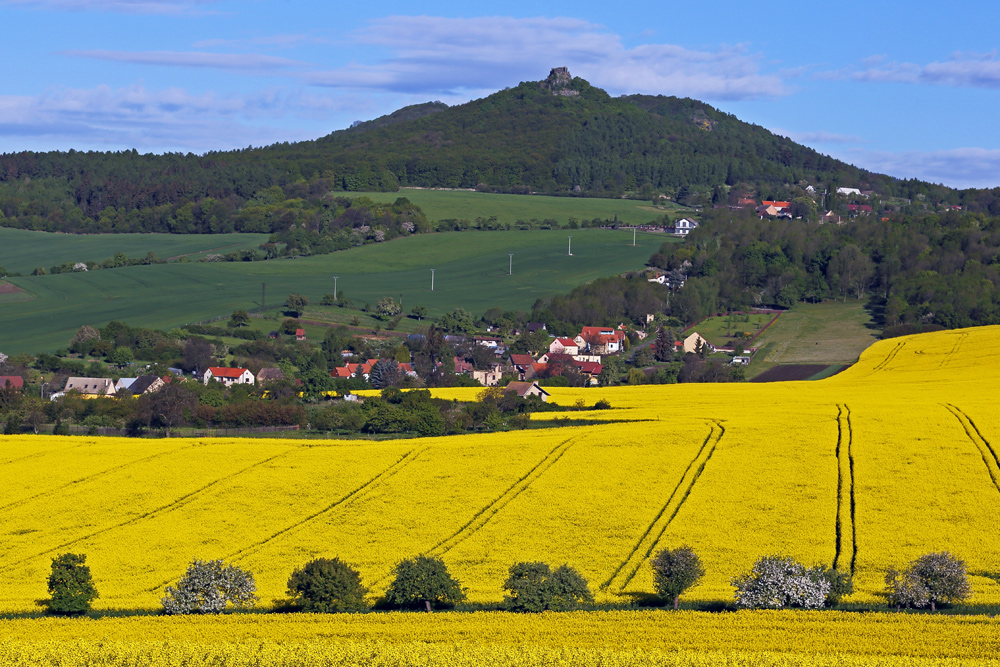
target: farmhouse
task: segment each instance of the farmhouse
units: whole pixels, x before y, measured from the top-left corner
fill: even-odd
[[[295,337],[297,341],[306,341],[306,333],[305,329],[299,328],[295,332]]]
[[[508,384],[504,391],[516,393],[520,398],[526,398],[529,396],[539,396],[543,402],[547,402],[547,398],[550,394],[535,382],[517,382],[515,381]]]
[[[715,352],[715,347],[706,339],[698,333],[694,332],[683,340],[681,346],[683,353],[697,353],[701,346],[711,352]]]
[[[579,345],[574,339],[566,338],[556,338],[550,343],[549,350],[550,353],[573,355],[579,354]]]
[[[699,226],[698,222],[694,220],[686,218],[682,218],[674,223],[673,230],[673,234],[677,236],[687,236],[691,231]]]
[[[166,384],[163,379],[156,375],[140,375],[132,382],[128,388],[129,393],[135,396],[146,394],[151,394],[156,392],[163,388]]]
[[[115,383],[110,379],[106,378],[69,377],[63,391],[58,394],[62,395],[70,391],[75,391],[85,396],[110,396],[116,393]]]
[[[579,336],[575,339],[581,347],[585,342],[588,353],[595,355],[604,355],[615,354],[621,351],[625,337],[624,331],[608,327],[583,327]]]
[[[204,374],[204,382],[206,385],[213,379],[222,382],[226,387],[236,384],[255,384],[255,377],[248,369],[238,368],[216,367],[209,367]]]

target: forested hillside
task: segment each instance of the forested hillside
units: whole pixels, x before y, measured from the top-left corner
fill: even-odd
[[[313,141],[198,155],[189,154],[141,155],[134,151],[103,153],[75,151],[0,155],[0,226],[66,232],[173,232],[178,233],[285,232],[291,223],[308,223],[301,209],[322,210],[321,199],[331,191],[395,191],[400,185],[457,188],[516,193],[541,192],[578,196],[682,198],[690,192],[713,204],[740,191],[783,200],[808,183],[821,192],[839,186],[875,191],[879,195],[1000,213],[1000,190],[960,192],[931,184],[870,173],[831,158],[694,100],[640,95],[614,98],[583,80],[555,73],[547,81],[526,83],[450,109],[440,102],[415,105]],[[246,212],[262,201],[275,208],[264,219]]]

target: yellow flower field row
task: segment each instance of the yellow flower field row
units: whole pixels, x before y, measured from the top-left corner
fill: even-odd
[[[745,612],[721,614],[694,612],[634,611],[521,615],[506,613],[405,613],[349,615],[234,615],[219,617],[140,617],[91,620],[37,619],[0,622],[0,663],[7,665],[185,665],[387,665],[681,665],[996,665],[1000,644],[1000,622],[990,618],[891,614],[853,614],[833,612]]]
[[[418,554],[441,555],[475,601],[500,601],[508,566],[527,559],[570,564],[586,575],[599,600],[615,601],[653,593],[649,558],[660,548],[690,544],[701,555],[708,573],[684,600],[731,601],[731,577],[745,570],[761,555],[778,552],[856,572],[856,602],[878,603],[884,569],[931,551],[951,550],[966,560],[973,574],[973,605],[1000,605],[1000,534],[996,529],[1000,508],[1000,408],[991,396],[1000,378],[1000,327],[987,327],[880,341],[853,368],[828,380],[757,385],[686,385],[552,390],[552,401],[568,404],[608,399],[613,409],[580,414],[630,422],[385,442],[240,439],[146,440],[70,437],[0,436],[0,611],[28,611],[43,596],[51,558],[60,552],[86,553],[100,596],[97,609],[156,609],[165,587],[178,579],[191,559],[221,558],[254,572],[264,607],[283,601],[288,574],[312,558],[338,556],[357,566],[374,597],[383,593],[396,562]]]

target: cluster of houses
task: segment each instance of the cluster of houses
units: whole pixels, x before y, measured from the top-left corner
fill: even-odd
[[[179,369],[169,369],[175,374],[162,377],[155,375],[141,375],[137,377],[123,377],[118,379],[85,377],[68,377],[64,388],[50,395],[50,400],[55,400],[72,392],[86,398],[123,395],[138,396],[157,392],[182,373]],[[284,375],[279,368],[263,368],[256,375],[247,368],[210,367],[202,374],[202,380],[206,385],[213,380],[220,382],[227,387],[236,384],[245,384],[254,385],[284,379]],[[15,376],[0,376],[0,386],[10,386],[17,389],[23,388],[23,378]]]
[[[466,375],[486,386],[496,386],[502,382],[504,377],[514,375],[522,382],[559,374],[568,366],[586,377],[591,384],[597,384],[599,375],[603,369],[602,357],[620,353],[623,348],[625,336],[624,326],[614,327],[583,327],[576,337],[558,337],[552,339],[547,350],[538,355],[509,353],[502,338],[489,336],[474,336],[470,341],[475,345],[485,347],[493,353],[494,359],[486,368],[477,369],[463,357],[453,357],[455,373]],[[357,363],[348,363],[331,370],[331,376],[337,378],[363,377],[367,379],[377,359],[370,359]],[[401,363],[397,366],[403,375],[417,376],[410,363]],[[526,329],[530,332],[545,328],[545,324],[531,322]],[[470,342],[463,338],[446,336],[452,342]]]
[[[792,218],[792,203],[788,201],[770,200],[762,200],[758,202],[754,199],[747,196],[742,196],[737,199],[737,204],[730,208],[737,209],[753,208],[760,219],[769,218]],[[867,204],[848,204],[847,209],[850,216],[869,215],[873,212],[873,208]],[[874,192],[869,190],[863,191],[856,188],[838,188],[836,192],[841,195],[852,197],[860,197],[869,198]],[[831,211],[827,211],[820,216],[821,222],[841,222],[841,217]],[[807,186],[806,191],[810,193],[816,192],[812,186]]]

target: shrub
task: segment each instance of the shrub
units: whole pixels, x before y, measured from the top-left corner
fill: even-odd
[[[399,608],[425,608],[429,611],[433,608],[449,607],[464,600],[466,596],[459,582],[449,573],[445,564],[440,558],[425,556],[419,556],[400,562],[394,569],[394,579],[386,593],[385,600],[389,606]]]
[[[756,609],[771,609],[798,608],[815,609],[824,607],[832,584],[822,575],[822,568],[807,569],[804,565],[787,556],[774,555],[762,557],[755,563],[749,572],[734,578],[731,583],[736,587],[735,601],[738,607]]]
[[[704,576],[705,572],[700,559],[690,546],[682,546],[673,550],[665,549],[659,552],[651,562],[654,573],[654,586],[659,595],[672,601],[673,607],[677,611],[679,604],[679,597],[684,591],[693,586]]]
[[[91,602],[99,596],[92,580],[89,567],[85,564],[86,555],[66,553],[52,559],[51,573],[48,579],[48,591],[51,597],[41,602],[51,613],[63,615],[84,614],[90,609]]]
[[[365,608],[364,597],[368,592],[361,582],[360,574],[352,567],[338,558],[332,559],[317,559],[309,562],[303,568],[295,570],[288,581],[288,593],[300,603],[304,611],[310,612],[329,613],[360,610]]]
[[[194,560],[188,568],[186,573],[176,586],[166,588],[166,596],[161,600],[165,614],[222,613],[230,603],[237,607],[253,607],[257,601],[256,585],[252,574],[234,565],[224,565],[222,560],[205,561]]]
[[[523,562],[511,566],[504,589],[510,593],[505,598],[505,606],[512,611],[524,612],[563,611],[578,609],[584,604],[593,602],[593,596],[585,578],[574,568],[564,565],[553,571],[547,564],[539,562]]]
[[[886,572],[887,596],[890,603],[898,608],[920,608],[928,607],[935,612],[937,603],[954,603],[967,599],[972,592],[968,581],[965,562],[946,551],[944,552],[926,554],[909,563],[908,567],[901,572],[891,568]]]

